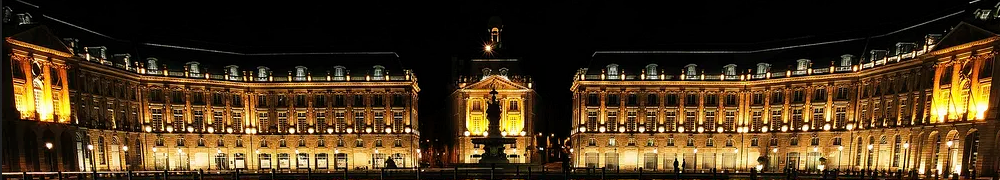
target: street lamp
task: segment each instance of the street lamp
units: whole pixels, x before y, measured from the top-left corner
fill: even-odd
[[[947,177],[950,177],[952,173],[951,171],[953,171],[951,167],[952,152],[952,148],[954,144],[952,139],[946,142],[946,144],[948,153],[947,155],[946,164],[945,168],[948,168],[943,172],[948,172]]]
[[[696,148],[692,150],[695,155],[694,160],[694,166],[695,166],[694,170],[697,171],[698,167],[698,155],[697,157],[698,149]]]
[[[126,164],[128,157],[128,151],[129,147],[127,145],[125,145],[121,147],[124,153],[125,158],[124,156],[123,160],[124,159],[122,163],[119,164],[123,166],[122,169],[126,169],[127,172],[127,166],[124,165]]]
[[[872,155],[873,155],[872,151],[874,147],[872,144],[870,144],[867,146],[868,152],[868,159],[870,160]],[[868,164],[867,165],[868,169],[870,169],[871,165],[870,163]]]
[[[837,165],[838,163],[837,169],[839,170],[841,167],[842,151],[844,149],[842,145],[841,145],[837,147],[839,155],[838,153],[838,161]]]
[[[908,142],[903,144],[904,154],[904,158],[903,171],[908,171],[906,170],[909,157],[908,158],[908,153],[910,144]]]
[[[94,157],[94,153],[93,152],[94,146],[90,144],[88,144],[87,147],[90,152],[90,156],[92,168],[93,171],[96,171],[96,162]]]
[[[50,169],[51,171],[55,171],[55,162],[54,157],[52,153],[53,144],[51,142],[47,142],[46,141],[45,146],[47,149],[46,153],[47,151],[48,156],[47,158],[50,162],[49,161]]]

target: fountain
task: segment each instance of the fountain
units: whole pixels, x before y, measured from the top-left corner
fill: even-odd
[[[478,138],[472,139],[472,143],[477,144],[482,144],[484,151],[478,164],[508,164],[507,154],[504,152],[506,144],[515,144],[517,139],[503,137],[500,130],[501,110],[500,104],[496,96],[498,93],[494,88],[490,93],[492,97],[486,112],[488,121],[487,136],[483,138]]]

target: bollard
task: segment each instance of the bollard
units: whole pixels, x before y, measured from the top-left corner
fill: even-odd
[[[379,179],[382,180],[384,179],[385,169],[386,168],[381,168],[380,170],[380,174]]]
[[[127,178],[128,180],[132,180],[133,174],[132,176],[132,171],[130,170],[128,171],[127,172]]]
[[[458,166],[454,167],[453,179],[457,180],[458,179],[457,177],[458,171],[458,167],[456,167]]]
[[[494,174],[496,168],[496,164],[495,163],[491,163],[490,178],[492,180],[494,180],[495,179]]]
[[[163,172],[163,180],[168,180],[168,172],[169,171],[165,170]]]
[[[201,169],[200,168],[197,174],[198,180],[203,180],[204,173],[205,172]]]
[[[275,178],[276,172],[275,172],[276,170],[275,169],[271,169],[271,178],[270,176],[271,180],[274,180]]]
[[[238,180],[240,179],[240,175],[239,173],[240,169],[236,169],[236,171],[234,171],[235,177],[234,179]]]
[[[311,180],[312,172],[311,173],[311,168],[310,168],[308,169],[307,170],[307,180]]]
[[[532,172],[531,170],[531,166],[528,166],[527,169],[528,170],[527,179],[531,179]]]
[[[60,171],[58,172],[57,173],[57,178],[58,180],[62,180],[63,178],[62,172]]]
[[[349,179],[347,178],[348,176],[348,168],[346,167],[345,166],[344,171],[343,175],[344,179],[345,180]]]
[[[416,174],[416,179],[419,180],[420,180],[420,171],[421,173],[420,167],[417,167],[415,172]]]

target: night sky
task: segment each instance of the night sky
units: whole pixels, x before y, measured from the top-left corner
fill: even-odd
[[[441,123],[447,123],[445,102],[448,92],[450,58],[455,57],[462,59],[481,52],[482,44],[487,38],[487,22],[490,16],[501,16],[505,27],[502,36],[505,48],[523,58],[527,74],[534,77],[542,105],[538,113],[539,131],[565,136],[569,131],[571,93],[569,89],[573,73],[579,68],[588,66],[594,50],[752,50],[884,34],[966,9],[970,3],[966,0],[932,2],[890,1],[875,3],[864,1],[665,1],[660,4],[626,1],[493,1],[332,1],[321,4],[302,1],[283,1],[208,3],[201,1],[25,1],[39,6],[38,10],[7,0],[15,11],[35,11],[112,37],[116,40],[89,34],[78,29],[53,29],[60,37],[79,37],[84,46],[108,45],[110,53],[129,53],[142,59],[147,57],[129,47],[144,42],[251,53],[284,52],[396,51],[406,68],[415,70],[420,84],[420,119],[424,138],[448,139],[451,134]],[[926,33],[940,33],[959,22],[953,21],[933,23],[900,34],[917,42]],[[875,40],[836,50],[857,55],[871,46],[892,47],[896,40]],[[264,62],[260,65],[281,66],[282,62]],[[704,64],[721,67],[725,62],[708,62]],[[40,14],[33,14],[38,21],[45,21]],[[794,59],[777,59],[773,61],[794,61]]]

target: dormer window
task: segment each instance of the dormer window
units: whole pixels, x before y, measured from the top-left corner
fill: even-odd
[[[607,69],[607,78],[612,79],[618,79],[618,65],[616,64],[611,64],[606,67]]]
[[[335,66],[333,72],[334,80],[344,80],[345,73],[345,69],[347,69],[343,66]]]
[[[257,76],[258,81],[267,81],[269,77],[270,72],[268,72],[269,70],[269,68],[262,66],[260,66],[256,68],[258,69]]]
[[[809,68],[810,60],[806,59],[801,59],[797,60],[797,65],[796,69],[797,71],[801,71],[805,70]]]
[[[191,77],[201,77],[200,71],[199,64],[198,62],[192,62],[194,61],[186,63],[186,64],[188,67],[188,71]]]
[[[376,80],[384,80],[384,67],[380,65],[376,65],[372,68],[374,68],[373,75],[373,79]]]
[[[296,66],[295,69],[295,80],[298,81],[305,81],[307,78],[307,68],[303,66]]]
[[[17,14],[19,20],[18,25],[31,24],[32,24],[31,18],[33,17],[30,14],[26,13],[19,13],[21,14]]]
[[[149,70],[153,72],[157,72],[155,71],[159,70],[157,62],[159,60],[155,58],[147,58],[147,61],[148,65],[146,66],[147,70]]]
[[[766,63],[758,63],[757,65],[757,69],[756,74],[761,75],[765,74],[769,72],[770,64]]]
[[[508,70],[507,68],[503,68],[499,69],[500,76],[507,76]]]
[[[853,55],[847,54],[845,54],[841,56],[840,67],[850,67],[852,64],[853,59]]]
[[[484,77],[492,75],[491,74],[491,69],[489,68],[483,68],[482,70],[482,74]]]
[[[238,68],[238,66],[234,65],[228,65],[230,66],[226,66],[227,72],[227,73],[229,76],[229,80],[238,80],[238,78],[240,75]]]
[[[646,66],[646,73],[647,79],[658,79],[656,69],[657,65],[655,64],[650,64]]]
[[[696,66],[698,66],[695,64],[689,64],[685,66],[686,70],[686,76],[697,76]]]
[[[736,65],[734,64],[729,64],[725,66],[724,67],[724,72],[726,76],[735,76],[736,74]]]

